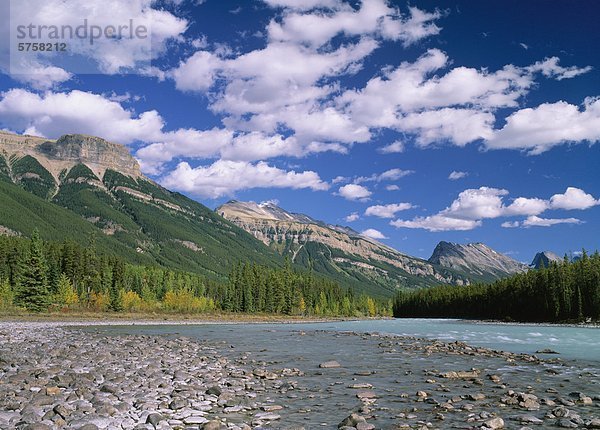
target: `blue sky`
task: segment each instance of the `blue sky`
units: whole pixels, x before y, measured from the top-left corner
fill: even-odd
[[[0,129],[55,138],[66,133],[91,133],[128,146],[150,177],[213,208],[230,199],[279,202],[280,207],[332,223],[348,225],[406,253],[427,258],[439,240],[463,242],[481,241],[519,260],[529,262],[537,251],[548,249],[558,253],[597,248],[600,216],[600,146],[600,34],[596,29],[600,6],[596,1],[508,1],[478,2],[297,0],[232,1],[164,0],[108,1],[101,10],[89,8],[93,1],[69,0],[66,10],[60,0],[24,0],[9,6],[6,0],[0,6],[10,19],[0,31],[4,45],[0,50]],[[27,54],[15,58],[14,28],[22,19],[46,25],[49,10],[58,22],[78,25],[82,16],[104,26],[135,19],[150,28],[151,40],[99,40],[92,46],[69,41],[70,57]]]

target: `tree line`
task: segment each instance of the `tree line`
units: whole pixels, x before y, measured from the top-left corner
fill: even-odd
[[[584,250],[580,258],[571,262],[566,256],[562,262],[553,262],[548,267],[523,273],[488,284],[476,284],[468,286],[442,286],[411,292],[401,291],[394,300],[393,313],[395,317],[431,317],[508,320],[527,322],[548,322],[600,320],[600,256],[597,252],[590,256]]]
[[[377,301],[365,295],[358,295],[325,278],[306,272],[295,270],[289,262],[282,268],[274,268],[248,263],[239,263],[232,268],[227,282],[218,282],[199,275],[156,266],[132,265],[122,258],[97,252],[94,235],[89,237],[89,246],[82,246],[72,241],[44,242],[36,230],[30,238],[0,236],[0,310],[23,309],[34,312],[57,311],[208,313],[215,312],[250,313],[265,313],[306,316],[364,316],[391,315],[391,302]]]

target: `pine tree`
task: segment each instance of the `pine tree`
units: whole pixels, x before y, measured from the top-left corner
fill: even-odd
[[[33,233],[30,242],[29,254],[26,267],[24,267],[20,277],[20,286],[18,290],[17,300],[17,304],[24,307],[28,310],[36,312],[40,312],[46,310],[49,304],[50,295],[48,285],[45,260],[42,241],[40,238],[39,233],[36,228]]]

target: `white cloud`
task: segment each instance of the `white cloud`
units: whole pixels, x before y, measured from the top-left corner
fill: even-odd
[[[376,205],[368,207],[365,211],[365,216],[376,216],[382,218],[393,218],[396,214],[398,212],[411,209],[415,206],[409,203],[397,203],[399,204]]]
[[[436,215],[425,217],[417,217],[412,220],[395,220],[390,222],[390,225],[398,228],[425,229],[433,232],[446,231],[462,231],[471,230],[482,225],[481,220],[472,220],[453,218],[441,215]]]
[[[448,179],[453,180],[458,180],[466,177],[468,174],[467,172],[459,171],[453,171],[449,174]]]
[[[391,185],[387,185],[386,188],[387,191],[395,191],[400,190],[400,187],[397,185],[393,184]]]
[[[222,61],[219,57],[208,51],[199,50],[188,59],[180,63],[179,67],[171,71],[169,76],[175,81],[176,88],[183,91],[198,91],[203,92],[208,90],[213,84]]]
[[[503,214],[503,204],[502,197],[508,194],[508,190],[486,187],[481,187],[478,189],[468,189],[461,192],[456,200],[454,200],[450,206],[440,213],[441,215],[450,216],[455,218],[477,220],[488,218],[495,218]]]
[[[341,4],[339,0],[262,0],[266,3],[271,7],[277,7],[286,8],[303,11],[306,11],[317,8],[333,8],[337,7]]]
[[[41,95],[21,89],[13,89],[1,94],[0,103],[0,123],[7,128],[19,131],[29,129],[34,129],[41,135],[48,137],[56,137],[68,133],[81,133],[99,136],[118,143],[127,144],[137,140],[149,142],[159,140],[162,136],[163,120],[157,111],[153,110],[144,112],[138,115],[125,109],[118,103],[96,94],[75,90],[65,93],[57,93],[47,92]]]
[[[392,181],[397,180],[414,173],[414,170],[403,170],[398,168],[394,168],[383,172],[380,174],[374,174],[370,176],[366,177],[357,177],[354,181],[354,183],[358,184],[366,182],[375,182]]]
[[[348,222],[353,222],[359,219],[360,217],[358,213],[357,212],[353,212],[344,218],[345,221]]]
[[[398,140],[399,141],[395,141],[390,144],[380,148],[379,149],[378,151],[383,154],[397,153],[401,153],[405,151],[405,147],[403,142]]]
[[[278,199],[271,199],[260,202],[259,205],[260,207],[271,206],[278,206],[280,202],[279,201]]]
[[[86,19],[90,27],[94,25],[104,29],[108,26],[116,27],[129,24],[131,19],[137,27],[144,26],[147,30],[147,37],[102,37],[95,39],[93,44],[86,40],[76,38],[67,40],[69,52],[75,59],[69,67],[74,69],[61,72],[49,62],[53,57],[28,52],[33,61],[43,64],[45,70],[32,70],[17,61],[11,64],[11,73],[31,75],[32,84],[46,76],[46,88],[50,87],[50,80],[64,81],[67,74],[91,71],[112,74],[134,71],[143,64],[147,65],[151,59],[159,58],[165,51],[168,43],[177,39],[186,31],[188,24],[187,20],[177,17],[166,10],[153,8],[154,0],[131,0],[126,2],[119,0],[104,0],[101,8],[86,0],[49,0],[42,2],[35,0],[20,0],[11,6],[11,20],[15,23],[40,25],[77,28]],[[46,38],[47,30],[38,40],[42,42],[56,42],[56,40]],[[38,72],[42,73],[40,77],[33,76]]]
[[[579,209],[586,209],[600,204],[594,197],[577,188],[569,187],[564,194],[556,194],[549,200],[520,197],[514,199],[509,205],[505,204],[504,199],[508,194],[508,190],[485,187],[481,187],[477,189],[469,189],[462,191],[456,199],[445,209],[434,215],[423,217],[417,217],[412,220],[395,220],[390,223],[396,227],[413,228],[421,228],[433,231],[458,230],[468,230],[481,226],[483,220],[503,217],[528,216],[524,221],[505,221],[500,225],[505,228],[540,226],[548,226],[565,223],[575,224],[582,222],[574,218],[557,219],[547,218],[541,218],[537,216],[549,210],[558,209],[570,210]]]
[[[550,202],[550,207],[553,209],[576,210],[584,210],[600,204],[600,199],[596,199],[591,195],[586,193],[582,190],[574,187],[568,187],[564,194],[556,194],[551,197]]]
[[[418,146],[424,147],[437,143],[449,141],[458,146],[464,146],[469,143],[481,139],[492,137],[492,126],[494,122],[494,115],[488,112],[483,112],[472,109],[441,108],[440,109],[408,114],[398,118],[394,128],[416,135],[416,142]]]
[[[600,141],[600,98],[587,98],[584,103],[583,109],[563,101],[542,104],[534,108],[521,109],[513,113],[506,118],[506,123],[502,129],[495,131],[492,137],[486,141],[486,147],[492,149],[520,149],[527,150],[532,154],[539,154],[548,150],[555,146],[570,142],[579,142],[586,141],[592,143]]]
[[[559,224],[580,224],[583,222],[576,218],[555,219],[541,218],[537,216],[530,216],[520,224],[524,227],[532,227],[536,226],[543,227],[547,227]]]
[[[549,205],[547,201],[542,199],[536,198],[528,198],[520,197],[515,199],[510,205],[503,210],[503,215],[507,216],[520,215],[536,215],[540,214],[548,209]]]
[[[365,187],[360,185],[354,184],[348,184],[339,188],[338,192],[340,196],[344,197],[345,199],[350,200],[366,201],[373,194]]]
[[[383,239],[387,239],[387,237],[381,232],[375,229],[370,228],[361,232],[361,235],[365,236],[372,239],[379,240]]]
[[[580,68],[576,66],[567,67],[563,67],[558,64],[560,60],[558,57],[550,57],[552,58],[547,58],[543,61],[539,61],[528,67],[528,70],[532,72],[541,72],[544,76],[558,80],[569,79],[586,73],[592,70],[591,66]]]
[[[161,184],[168,188],[190,193],[199,197],[215,198],[232,195],[237,191],[253,188],[282,188],[322,190],[328,190],[328,185],[320,179],[319,175],[312,171],[297,172],[293,171],[285,171],[269,165],[262,161],[255,164],[239,161],[218,160],[211,165],[193,168],[186,162],[181,162],[177,168],[161,179]]]
[[[39,90],[47,90],[71,79],[72,74],[66,71],[62,68],[50,65],[45,65],[35,60],[31,60],[17,68],[28,72],[26,73],[13,74],[11,77],[16,80]]]
[[[327,14],[288,13],[284,15],[280,22],[272,19],[267,28],[269,40],[307,44],[315,48],[321,47],[337,35],[342,34],[349,37],[369,35],[389,40],[402,41],[405,45],[409,45],[428,36],[439,34],[440,28],[433,23],[441,16],[439,12],[429,13],[414,7],[409,7],[409,16],[402,16],[398,9],[388,6],[388,2],[384,0],[362,0],[358,11],[345,3],[338,3],[339,7],[333,13]]]

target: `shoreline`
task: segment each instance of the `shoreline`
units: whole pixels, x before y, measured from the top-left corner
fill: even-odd
[[[99,430],[111,428],[161,430],[188,428],[202,430],[249,430],[254,428],[301,429],[325,428],[336,429],[344,422],[346,430],[385,428],[421,429],[427,423],[433,423],[426,428],[520,428],[529,424],[543,424],[545,428],[555,428],[559,422],[594,423],[600,398],[597,394],[598,374],[583,379],[571,377],[584,371],[558,359],[542,359],[533,355],[505,352],[472,346],[466,343],[372,333],[295,330],[277,333],[270,330],[234,330],[214,327],[197,337],[182,329],[175,336],[155,330],[105,332],[50,323],[21,321],[0,323],[0,376],[6,382],[0,385],[0,428],[23,428],[35,424],[44,429],[63,427]],[[490,427],[502,421],[503,427]]]
[[[436,317],[428,318],[362,317],[305,317],[263,314],[214,314],[197,317],[193,315],[169,314],[117,314],[83,313],[66,314],[52,313],[43,313],[39,314],[0,314],[0,323],[20,322],[53,323],[60,325],[204,325],[221,324],[225,325],[246,324],[309,324],[339,322],[377,321],[391,321],[407,319],[456,321],[480,325],[495,325],[518,326],[586,328],[595,329],[600,328],[600,322],[581,323],[523,322],[495,320],[485,320],[453,318],[440,318]]]
[[[23,314],[21,315],[0,315],[0,323],[48,323],[58,325],[153,325],[203,325],[222,324],[226,325],[245,324],[303,324],[354,321],[383,320],[389,320],[394,318],[382,317],[371,318],[331,317],[322,318],[316,317],[301,317],[276,315],[248,314],[226,315],[203,315],[199,317],[188,315],[159,315],[137,314],[106,315],[102,314]]]

